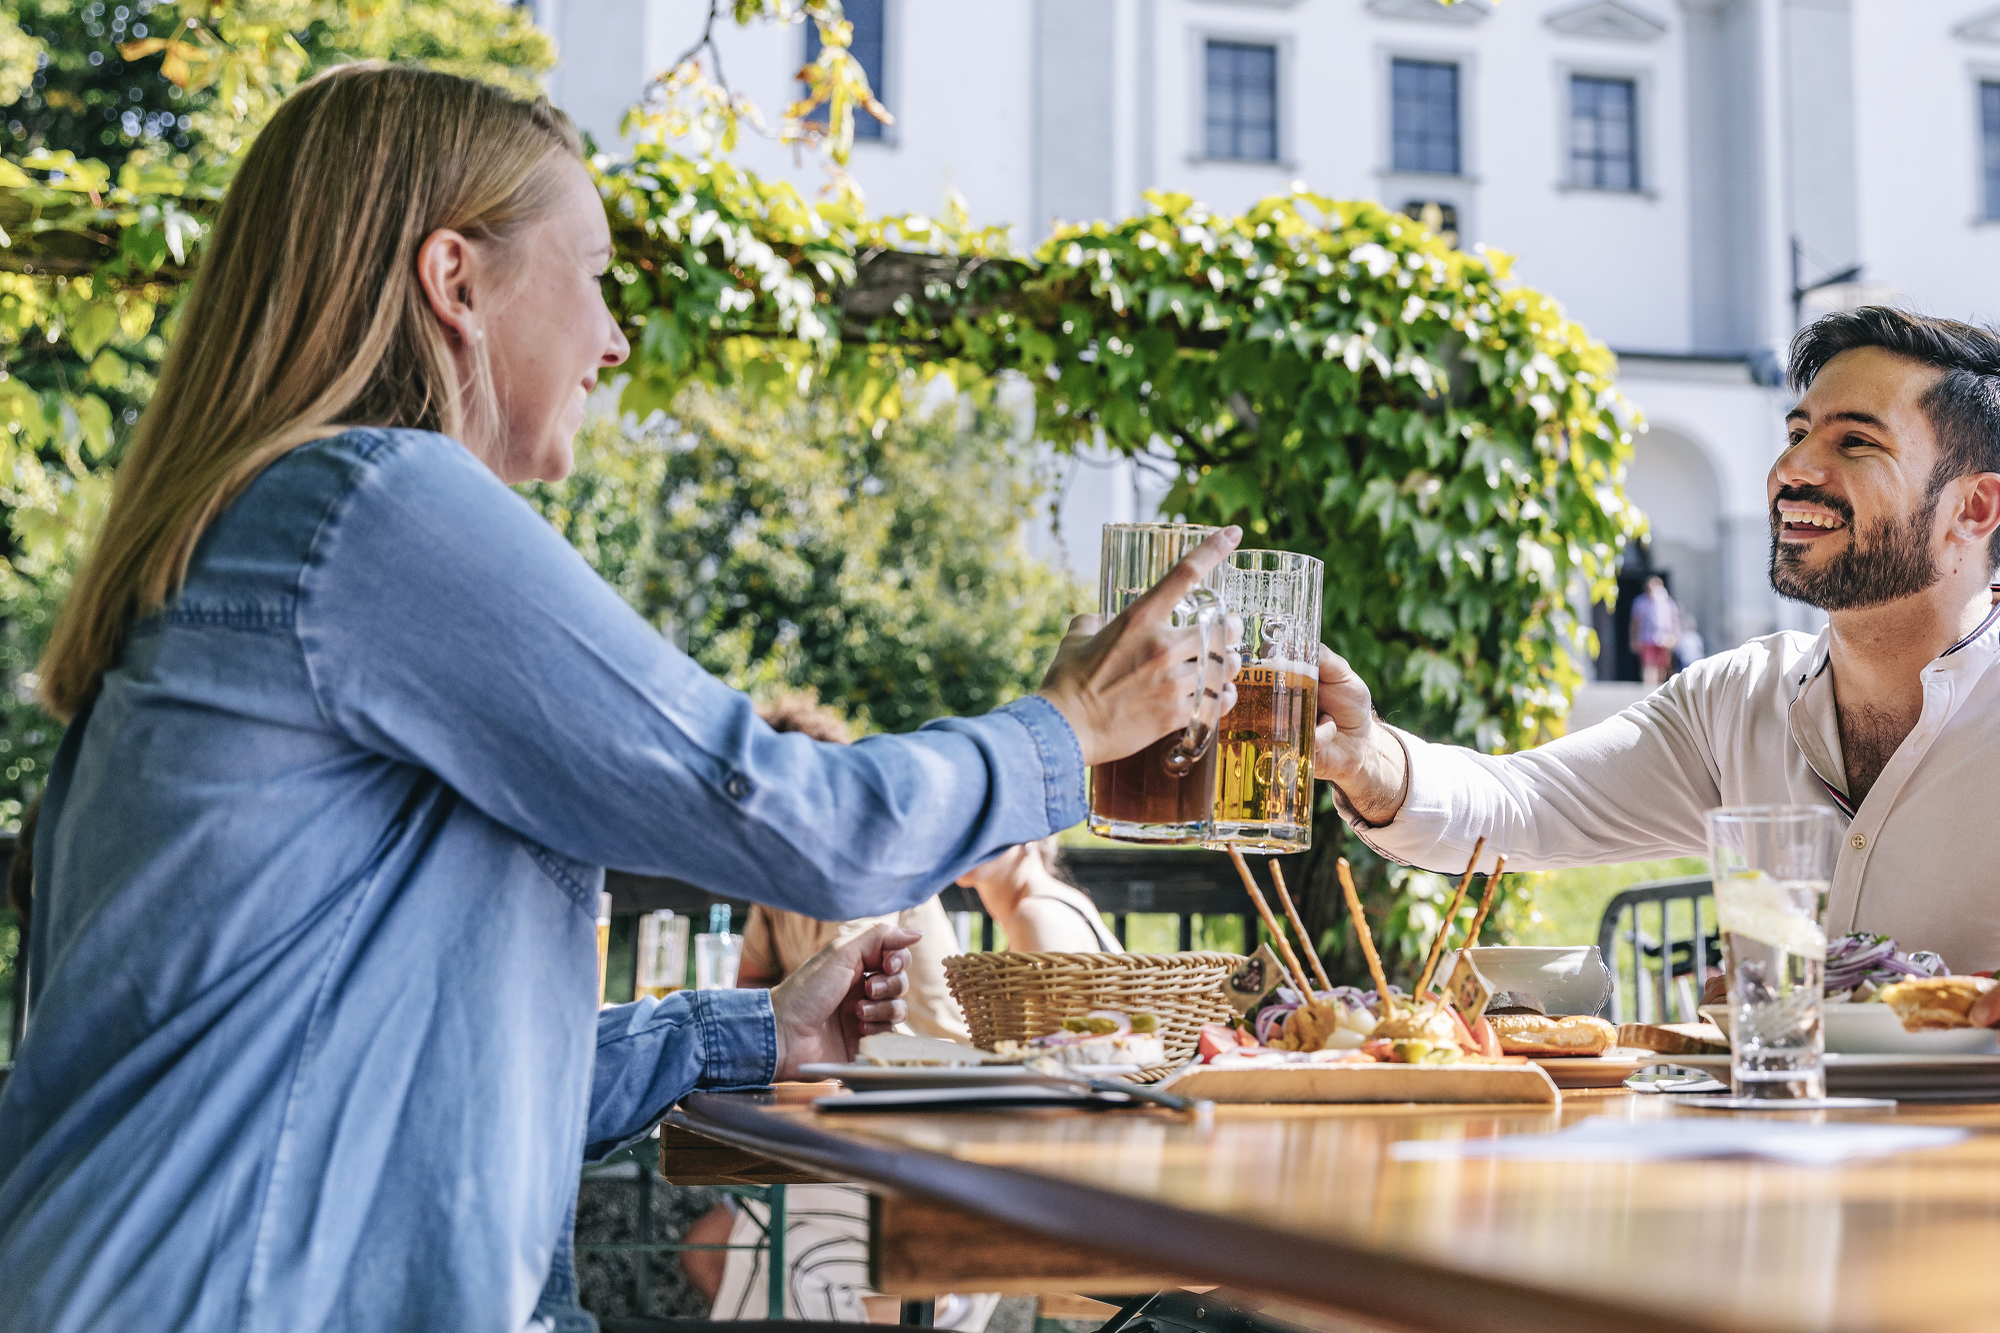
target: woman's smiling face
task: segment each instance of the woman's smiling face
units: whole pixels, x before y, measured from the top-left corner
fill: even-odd
[[[583,423],[585,397],[596,384],[600,370],[623,363],[631,349],[603,299],[602,276],[611,259],[611,238],[601,202],[581,162],[559,157],[553,167],[565,177],[558,204],[512,247],[513,271],[494,274],[503,299],[482,322],[500,409],[502,438],[488,463],[509,484],[533,480],[558,481],[571,471],[573,438]]]

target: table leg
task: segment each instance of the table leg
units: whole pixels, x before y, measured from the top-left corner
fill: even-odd
[[[767,1233],[767,1265],[768,1277],[767,1318],[774,1321],[786,1319],[786,1293],[788,1276],[786,1262],[786,1185],[774,1184],[766,1188],[768,1212]]]

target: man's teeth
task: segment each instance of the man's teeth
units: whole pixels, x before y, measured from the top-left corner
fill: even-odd
[[[1801,512],[1792,512],[1785,515],[1785,522],[1792,524],[1802,524],[1831,529],[1841,525],[1841,520],[1831,515]]]

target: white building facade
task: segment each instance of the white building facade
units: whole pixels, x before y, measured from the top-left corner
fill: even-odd
[[[1811,617],[1769,591],[1765,474],[1783,438],[1779,359],[1801,316],[1873,299],[1967,320],[2000,319],[2000,8],[1943,0],[1382,0],[846,0],[860,56],[896,123],[865,123],[850,166],[877,211],[934,211],[956,189],[979,222],[1010,222],[1029,245],[1055,221],[1129,215],[1149,188],[1188,192],[1217,209],[1237,210],[1298,180],[1323,193],[1421,209],[1471,242],[1517,254],[1519,279],[1551,294],[1621,357],[1623,388],[1648,416],[1627,489],[1653,520],[1649,558],[1700,623],[1711,650]],[[563,54],[550,93],[604,144],[614,143],[623,110],[696,39],[705,7],[691,0],[538,0],[536,12]],[[1145,514],[1162,489],[1153,478],[1104,461],[1077,464],[1062,517],[1073,568],[1091,582],[1098,522]],[[805,25],[764,25],[718,35],[727,82],[771,111],[793,100],[811,36]],[[739,156],[749,167],[816,189],[821,166],[746,135]],[[1637,672],[1608,639],[1599,673]]]

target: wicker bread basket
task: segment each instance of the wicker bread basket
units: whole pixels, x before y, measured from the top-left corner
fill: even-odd
[[[1222,991],[1225,978],[1244,964],[1243,957],[1223,952],[1187,952],[1167,954],[990,952],[959,954],[944,960],[948,983],[965,1014],[974,1044],[989,1051],[1000,1040],[1024,1041],[1059,1030],[1062,1020],[1098,1010],[1156,1014],[1169,1064],[1145,1071],[1146,1082],[1163,1076],[1195,1054],[1201,1024],[1228,1021],[1232,1013]]]

